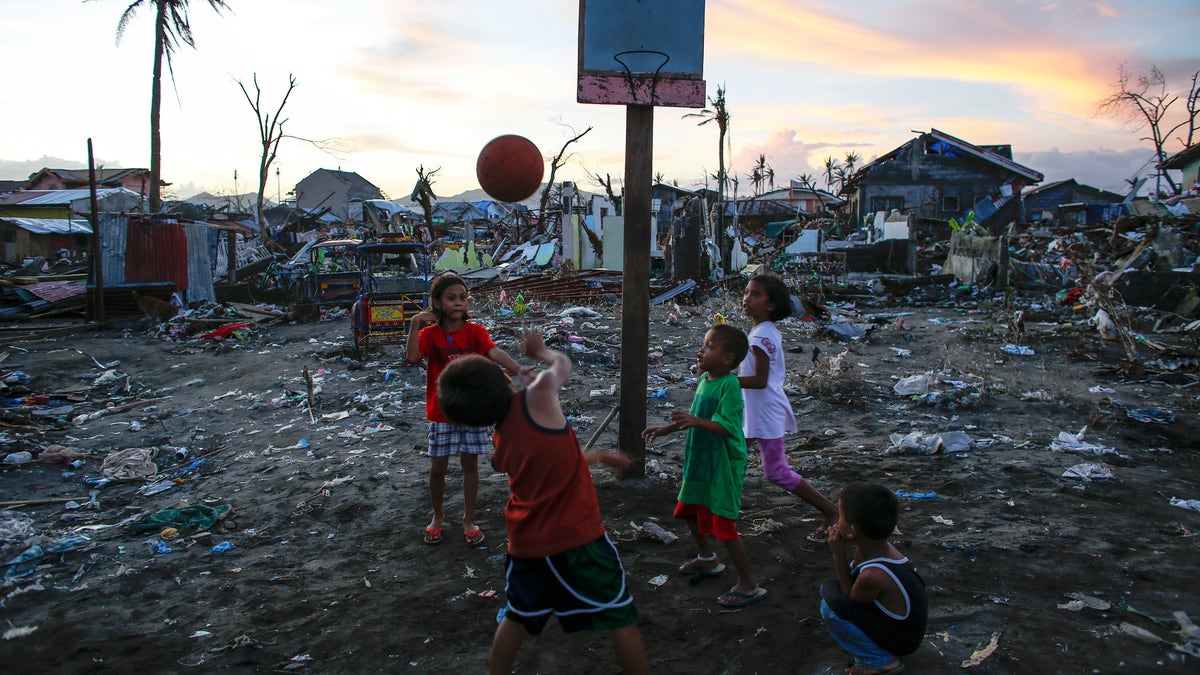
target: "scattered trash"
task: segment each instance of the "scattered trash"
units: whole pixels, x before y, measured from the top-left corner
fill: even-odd
[[[1035,354],[1035,351],[1031,348],[1025,346],[1013,344],[1006,344],[1001,350],[1006,353],[1010,354],[1026,356],[1031,356]]]
[[[1063,478],[1078,478],[1088,482],[1095,480],[1111,480],[1114,476],[1112,469],[1106,465],[1091,463],[1081,463],[1068,468],[1062,475]]]
[[[954,520],[938,515],[932,517],[932,520],[937,523],[949,526],[954,526]]]
[[[1065,432],[1060,432],[1055,440],[1050,443],[1049,449],[1053,450],[1098,455],[1112,454],[1121,457],[1126,457],[1112,447],[1089,443],[1082,440],[1087,429],[1085,425],[1078,433],[1072,434]]]
[[[895,491],[894,493],[898,498],[916,500],[928,500],[939,499],[939,495],[935,491],[925,492],[917,492]]]
[[[1160,408],[1152,408],[1148,409],[1127,409],[1126,414],[1131,418],[1144,423],[1170,424],[1175,422],[1175,415],[1171,410]]]
[[[1170,500],[1170,505],[1195,511],[1200,513],[1200,500],[1194,499],[1188,499],[1186,500],[1173,497]]]
[[[211,553],[218,554],[227,552],[233,549],[234,545],[226,540],[215,545],[211,549]]]
[[[950,453],[968,451],[974,443],[966,433],[959,431],[954,431],[929,434],[918,431],[913,431],[906,435],[892,434],[888,437],[893,445],[885,451],[889,454],[903,454],[911,451],[920,454],[936,454],[943,451]]]
[[[974,651],[970,657],[961,663],[961,668],[970,668],[979,665],[996,651],[1002,633],[998,631],[992,634],[989,643],[981,649]]]
[[[1111,604],[1101,599],[1080,593],[1073,592],[1064,594],[1065,596],[1072,599],[1070,602],[1057,605],[1058,609],[1064,609],[1077,612],[1087,608],[1094,609],[1100,611],[1106,611],[1111,608]]]
[[[646,582],[655,587],[660,587],[667,583],[669,577],[665,574],[659,574],[649,579],[649,580]]]
[[[672,532],[666,530],[656,523],[647,520],[639,529],[648,534],[659,539],[666,544],[672,544],[680,538]],[[634,525],[635,528],[639,527]]]
[[[916,375],[903,378],[896,383],[893,388],[896,393],[900,395],[919,395],[928,393],[931,387],[937,382],[931,370],[922,374]]]

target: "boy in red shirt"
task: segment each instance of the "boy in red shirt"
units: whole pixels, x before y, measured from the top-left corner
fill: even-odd
[[[566,632],[601,629],[610,633],[619,667],[626,673],[649,673],[648,664],[636,622],[637,615],[618,553],[605,532],[588,463],[600,462],[619,469],[628,465],[629,459],[618,452],[581,452],[577,438],[562,410],[558,393],[571,373],[571,361],[565,354],[547,348],[540,333],[531,329],[524,330],[525,354],[549,364],[524,390],[516,393],[508,376],[494,363],[480,356],[464,356],[448,364],[437,384],[439,405],[448,418],[472,426],[496,425],[493,467],[509,475],[510,496],[504,512],[509,536],[506,570],[507,607],[495,634],[489,658],[490,673],[510,673],[526,634],[538,635],[553,614]]]

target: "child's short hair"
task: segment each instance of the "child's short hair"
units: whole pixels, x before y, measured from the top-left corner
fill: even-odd
[[[845,486],[839,495],[840,507],[847,523],[858,528],[866,538],[876,541],[887,540],[894,530],[898,520],[899,505],[896,496],[887,488],[881,485],[862,482],[855,482]]]
[[[778,321],[792,315],[792,306],[790,294],[784,281],[779,277],[772,274],[757,274],[748,281],[760,283],[766,293],[768,301],[774,305],[774,309],[768,315],[769,320]]]
[[[514,394],[509,378],[498,364],[481,355],[472,354],[455,359],[449,363],[438,378],[437,389],[438,404],[445,416],[453,423],[474,426],[496,426],[508,412]]]
[[[735,359],[732,365],[736,368],[745,357],[749,349],[749,343],[746,334],[736,327],[729,324],[720,324],[711,326],[710,330],[716,333],[717,337],[722,341],[723,351],[734,355]]]
[[[467,289],[466,281],[458,275],[452,272],[446,272],[437,276],[430,285],[429,296],[433,312],[440,318],[442,317],[442,311],[440,307],[440,301],[442,296],[447,289],[455,285],[461,285]],[[464,319],[470,319],[469,313],[464,312]]]

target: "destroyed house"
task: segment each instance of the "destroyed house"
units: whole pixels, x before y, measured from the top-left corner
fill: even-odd
[[[337,170],[318,169],[296,184],[295,189],[297,207],[305,211],[313,211],[324,210],[344,222],[351,220],[353,207],[351,203],[385,198],[380,189],[356,173]],[[361,214],[361,203],[355,205],[357,212]]]
[[[1181,192],[1185,194],[1191,191],[1200,191],[1200,168],[1200,144],[1195,144],[1169,157],[1158,165],[1158,168],[1166,170],[1180,170],[1183,174],[1180,186]]]
[[[25,182],[24,190],[65,190],[90,188],[89,170],[83,169],[59,169],[43,168],[34,174]],[[102,168],[95,170],[97,188],[115,188],[122,187],[142,195],[147,194],[151,175],[147,169],[128,169]]]
[[[861,167],[845,184],[842,192],[850,196],[850,209],[855,219],[874,212],[896,210],[922,218],[965,221],[972,212],[975,221],[996,229],[1012,221],[1022,222],[1026,220],[1021,199],[1022,188],[1042,182],[1043,174],[1012,161],[1011,145],[977,146],[933,128]]]
[[[1121,195],[1087,185],[1078,183],[1074,178],[1050,183],[1030,189],[1023,197],[1027,218],[1032,223],[1051,224],[1082,225],[1108,219],[1100,216],[1109,212],[1113,209],[1091,208],[1106,205],[1119,204],[1124,200]]]
[[[88,217],[91,211],[91,191],[86,189],[67,190],[22,190],[0,195],[0,257],[7,262],[32,256],[51,257],[57,250],[66,249],[74,255],[87,249],[92,230]],[[97,205],[101,213],[117,213],[138,210],[142,204],[142,196],[124,188],[105,188],[96,191]]]

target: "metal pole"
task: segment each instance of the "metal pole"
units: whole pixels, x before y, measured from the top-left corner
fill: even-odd
[[[646,427],[646,391],[648,367],[650,235],[653,140],[653,106],[629,105],[627,109],[623,258],[620,418],[618,436],[619,449],[632,457],[632,463],[624,475],[628,477],[644,477],[646,453],[641,433]]]

